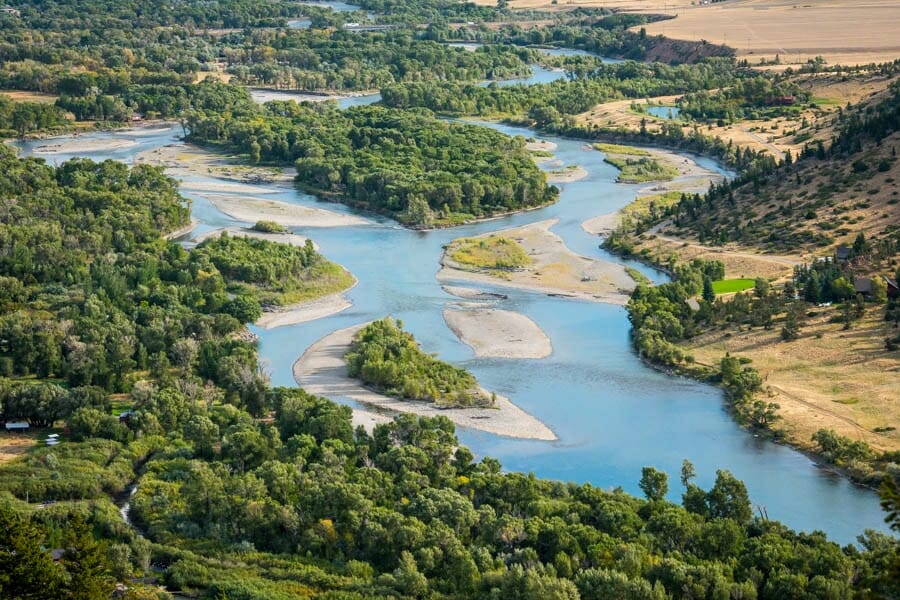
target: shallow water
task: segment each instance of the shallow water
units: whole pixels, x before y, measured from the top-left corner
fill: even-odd
[[[649,106],[645,108],[646,113],[659,118],[668,119],[678,119],[680,114],[680,110],[678,107],[670,106]]]
[[[459,438],[478,455],[498,457],[508,470],[532,471],[540,477],[591,483],[604,488],[619,486],[637,495],[641,466],[653,465],[670,473],[671,499],[677,500],[682,490],[677,483],[682,458],[695,463],[700,486],[711,486],[717,469],[728,469],[746,482],[754,503],[773,517],[801,530],[822,529],[838,542],[849,543],[866,528],[886,530],[876,495],[816,467],[811,460],[796,451],[756,438],[736,425],[726,411],[720,389],[656,371],[638,360],[629,343],[629,322],[623,307],[558,298],[483,285],[471,286],[505,292],[510,298],[496,305],[528,315],[549,335],[554,347],[553,355],[541,360],[476,359],[470,349],[459,341],[443,322],[442,309],[456,299],[443,292],[435,278],[443,245],[455,238],[558,217],[554,230],[576,253],[624,263],[598,248],[599,239],[582,231],[581,223],[591,217],[613,211],[630,202],[638,186],[615,184],[616,171],[582,141],[541,136],[558,144],[557,157],[563,164],[580,164],[590,173],[586,179],[562,185],[561,201],[544,209],[453,229],[428,232],[409,231],[376,216],[373,226],[295,230],[316,240],[325,256],[346,266],[360,281],[347,295],[355,305],[344,312],[325,319],[268,331],[253,329],[260,337],[260,355],[275,385],[294,386],[291,365],[310,344],[335,330],[390,314],[402,320],[426,350],[471,370],[486,388],[497,391],[547,423],[561,439],[554,443],[513,440],[461,429]],[[84,154],[98,160],[108,157],[129,162],[136,153],[178,141],[180,126],[162,129],[83,135],[81,139],[130,139],[138,144],[124,150]],[[193,216],[201,222],[196,232],[237,224],[205,201],[201,193],[185,192],[193,201]],[[313,197],[287,188],[279,194],[265,196],[305,205],[324,206]],[[530,130],[494,124],[485,124],[508,134],[534,136]],[[16,143],[26,154],[47,141]],[[635,265],[658,282],[664,276],[642,265]],[[48,155],[49,162],[61,162],[71,155]],[[329,204],[326,208],[351,213],[343,205]],[[714,161],[699,159],[704,166],[715,167]]]
[[[301,1],[297,4],[326,8],[329,8],[336,12],[350,12],[359,10],[363,10],[360,6],[336,0],[323,0],[321,1]]]

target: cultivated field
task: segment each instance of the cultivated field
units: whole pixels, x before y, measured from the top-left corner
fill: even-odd
[[[802,3],[791,0],[739,0],[670,10],[665,12],[678,15],[675,19],[647,25],[647,34],[661,34],[674,39],[701,40],[729,45],[753,63],[760,58],[772,59],[778,54],[783,63],[801,63],[820,55],[830,64],[861,64],[892,61],[900,56],[900,0],[869,0],[853,3],[837,0],[819,0]]]
[[[670,38],[686,40],[705,40],[717,44],[725,44],[735,49],[739,55],[757,63],[761,57],[770,60],[779,55],[783,63],[801,63],[820,55],[830,64],[864,64],[890,61],[900,56],[900,0],[866,0],[857,4],[839,0],[819,0],[803,2],[792,0],[740,0],[703,4],[698,0],[560,0],[555,4],[550,0],[510,0],[509,5],[515,9],[539,9],[551,11],[562,11],[586,7],[616,9],[622,11],[671,15],[677,18],[645,26],[649,35],[661,34]],[[495,0],[473,0],[478,5],[496,5]]]

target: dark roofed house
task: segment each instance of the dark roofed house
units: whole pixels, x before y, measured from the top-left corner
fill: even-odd
[[[852,252],[851,248],[847,246],[841,245],[835,249],[835,257],[837,261],[841,262],[845,262],[850,260]]]
[[[900,288],[897,281],[886,276],[881,276],[886,285],[887,289],[887,298],[896,298],[900,297]]]
[[[862,277],[854,277],[854,290],[856,294],[861,294],[867,296],[871,294],[872,290],[872,281],[870,278]]]

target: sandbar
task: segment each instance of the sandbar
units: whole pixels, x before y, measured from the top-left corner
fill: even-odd
[[[585,178],[590,174],[587,170],[580,166],[576,166],[572,167],[568,167],[558,170],[547,172],[547,183],[565,183],[577,181]]]
[[[469,306],[458,308],[448,307],[442,312],[446,323],[462,342],[470,346],[478,357],[537,359],[549,356],[552,352],[552,341],[535,322],[526,316],[515,312],[482,306],[474,307]]]
[[[409,413],[427,417],[444,416],[459,426],[507,437],[551,441],[559,439],[547,426],[515,405],[507,399],[498,395],[494,408],[466,408],[442,409],[429,402],[403,401],[376,392],[367,388],[358,380],[348,377],[344,356],[350,347],[354,334],[367,325],[364,323],[336,331],[313,344],[294,364],[293,371],[297,384],[309,393],[332,399],[345,399],[400,413]]]
[[[226,182],[206,181],[180,181],[180,188],[189,191],[213,193],[250,194],[263,195],[276,194],[285,191],[270,187],[266,187],[250,184]]]
[[[442,285],[442,290],[451,295],[461,298],[471,300],[489,300],[506,299],[509,297],[505,294],[485,291],[472,288],[448,285]]]
[[[539,152],[537,151],[548,152],[552,152],[558,149],[558,144],[545,140],[535,140],[526,142],[526,149],[533,152]]]
[[[351,307],[353,303],[344,296],[345,291],[332,294],[313,300],[285,307],[266,310],[263,315],[253,324],[263,329],[270,329],[312,321],[339,313]]]
[[[182,180],[181,187],[186,190],[202,192],[212,192],[260,194],[269,194],[283,192],[285,187],[291,187],[295,172],[293,168],[248,165],[243,158],[210,151],[202,147],[184,143],[174,143],[140,153],[135,158],[136,163],[145,163],[164,167],[167,175]],[[214,178],[219,180],[196,180],[195,177]]]
[[[441,259],[442,268],[437,275],[439,282],[469,281],[581,299],[622,305],[626,304],[635,285],[622,265],[610,262],[580,256],[571,251],[559,237],[549,230],[559,219],[550,219],[520,227],[490,232],[475,238],[497,235],[517,241],[532,260],[532,264],[522,269],[501,272],[471,268],[457,263],[450,258],[454,242],[449,243]]]
[[[621,222],[622,218],[621,212],[616,212],[594,217],[582,223],[582,229],[591,234],[598,235],[607,235],[615,230]]]
[[[135,140],[121,139],[102,138],[88,140],[76,139],[43,145],[39,146],[34,149],[34,154],[83,153],[109,151],[119,150],[128,148],[138,145]]]
[[[263,220],[273,221],[283,226],[320,227],[332,227],[370,225],[370,221],[354,215],[267,199],[223,194],[208,194],[204,196],[221,212],[239,221],[254,223]]]
[[[304,102],[322,102],[330,100],[339,100],[345,96],[332,94],[319,94],[310,92],[282,90],[277,90],[258,88],[250,89],[251,98],[256,102],[261,104],[271,101],[294,101],[299,103]]]

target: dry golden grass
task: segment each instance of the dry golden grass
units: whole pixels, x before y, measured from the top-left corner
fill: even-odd
[[[865,441],[879,450],[900,450],[900,430],[876,432],[879,428],[900,428],[900,405],[897,401],[897,392],[900,387],[900,352],[886,352],[884,341],[893,330],[883,320],[883,306],[868,308],[863,319],[845,331],[841,323],[828,323],[829,318],[841,312],[836,307],[812,309],[817,313],[802,327],[800,339],[792,342],[781,342],[780,327],[740,332],[713,331],[692,341],[688,350],[701,364],[717,363],[725,353],[750,358],[764,380],[764,387],[769,388],[770,400],[781,405],[779,414],[784,418],[777,426],[792,442],[802,446],[810,446],[810,438],[817,429],[830,428],[849,438]]]
[[[704,40],[733,47],[740,56],[753,60],[761,58],[772,59],[778,54],[783,62],[804,63],[811,58],[822,55],[829,64],[863,64],[892,61],[900,56],[900,0],[870,0],[858,3],[849,3],[842,0],[821,0],[799,3],[794,0],[739,0],[706,5],[689,6],[665,11],[678,16],[674,19],[646,25],[648,34],[686,40]]]
[[[12,90],[0,90],[0,94],[5,95],[17,102],[33,102],[49,104],[55,103],[58,98],[56,95],[30,91]]]
[[[699,125],[700,131],[705,135],[731,141],[734,145],[779,156],[788,151],[796,155],[802,150],[804,143],[830,142],[834,129],[835,114],[838,108],[881,95],[896,78],[877,75],[838,76],[833,74],[805,74],[796,76],[791,80],[818,101],[817,106],[808,108],[794,117],[759,120],[747,120],[725,126],[709,125]],[[638,100],[624,100],[600,104],[576,117],[578,123],[608,128],[621,128],[638,131],[643,119],[649,132],[657,132],[667,120],[634,110],[634,105],[673,105],[680,96],[661,96]]]
[[[37,435],[35,432],[19,433],[14,433],[0,432],[0,464],[4,464],[21,456],[36,445],[37,441]]]
[[[732,245],[721,247],[710,247],[697,243],[659,234],[648,233],[640,236],[636,249],[637,253],[645,249],[649,252],[649,259],[665,265],[669,256],[676,255],[678,262],[688,262],[696,258],[722,261],[725,266],[726,278],[753,278],[760,277],[775,281],[792,276],[794,266],[801,263],[806,257],[798,255],[790,256],[778,256],[755,253]]]

